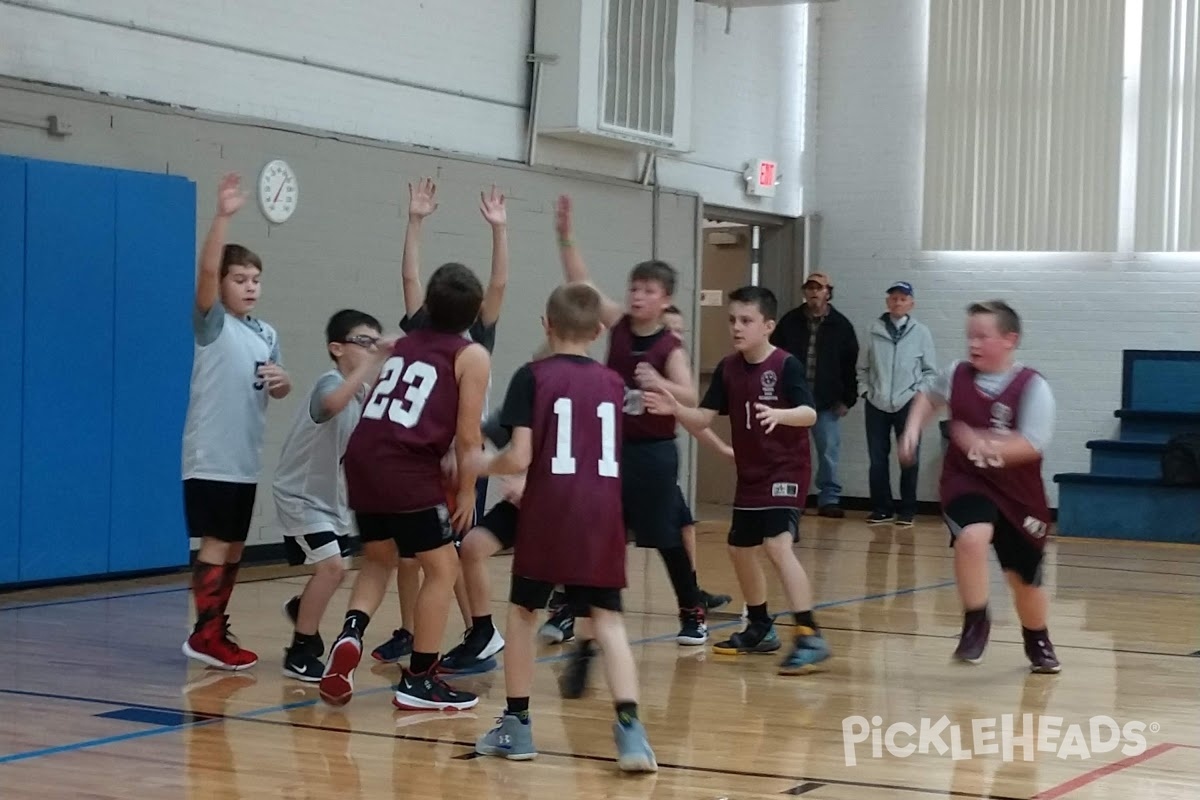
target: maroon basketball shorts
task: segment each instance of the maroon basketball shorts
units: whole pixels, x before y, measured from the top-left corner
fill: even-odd
[[[247,539],[253,513],[257,487],[256,483],[239,483],[198,479],[183,480],[185,517],[190,537],[201,538],[205,537],[212,538],[228,543],[244,543]]]
[[[980,494],[968,494],[956,498],[948,503],[942,512],[950,532],[950,547],[966,527],[976,524],[988,524],[993,526],[992,545],[1002,569],[1017,574],[1025,585],[1040,586],[1042,582],[1042,569],[1043,551],[1035,545],[1006,518],[992,500]]]
[[[566,603],[574,617],[589,617],[592,607],[620,613],[622,609],[621,589],[609,588],[574,586],[564,586],[563,590],[566,597]],[[513,574],[510,592],[510,603],[532,611],[537,611],[546,607],[555,589],[555,584],[529,579]]]

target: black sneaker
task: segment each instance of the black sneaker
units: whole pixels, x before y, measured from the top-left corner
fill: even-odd
[[[591,662],[595,655],[595,649],[592,642],[588,641],[579,644],[572,653],[565,669],[559,680],[560,693],[563,698],[570,699],[576,699],[582,696],[586,690],[588,674]]]
[[[724,594],[711,594],[704,590],[700,590],[701,598],[701,605],[708,611],[712,611],[720,608],[726,605],[732,601],[732,596]]]
[[[300,605],[300,596],[294,596],[286,602],[283,608],[283,614],[290,622],[294,630],[298,622],[298,616]],[[323,657],[325,652],[324,643],[318,631],[315,635],[313,646],[313,655],[318,659]]]
[[[375,648],[371,654],[375,660],[385,663],[395,663],[404,657],[411,654],[413,645],[413,634],[402,628],[393,631],[392,637],[386,642]]]
[[[895,519],[895,525],[902,527],[912,527],[914,524],[914,516],[910,514],[900,514]]]
[[[463,641],[444,655],[438,665],[438,672],[463,675],[483,673],[494,669],[499,665],[494,656],[504,648],[504,639],[493,626],[490,633],[477,633],[473,628],[466,631]]]
[[[472,693],[454,689],[439,678],[433,670],[425,674],[415,675],[405,668],[395,690],[393,705],[401,710],[464,710],[474,707],[478,702],[478,696]]]
[[[713,653],[728,655],[773,653],[782,647],[772,622],[750,621],[745,629],[735,633],[727,640],[718,643],[713,646]]]
[[[289,647],[285,652],[282,671],[285,676],[308,683],[315,683],[320,682],[324,671],[324,665],[318,656],[305,648],[299,647]]]
[[[676,637],[677,644],[691,646],[699,646],[705,644],[708,640],[708,631],[705,620],[705,610],[700,607],[690,609],[680,609],[679,616],[681,627]]]
[[[867,519],[867,525],[876,525],[890,523],[895,520],[895,516],[892,514],[878,512],[874,512],[869,515]]]
[[[564,606],[551,609],[551,617],[539,628],[539,636],[549,644],[567,643],[575,639],[574,628],[574,618],[568,606]]]
[[[1033,637],[1026,634],[1024,645],[1025,653],[1030,662],[1032,673],[1051,674],[1058,674],[1061,670],[1061,665],[1057,658],[1052,644],[1047,636]]]
[[[960,640],[953,657],[957,660],[973,664],[980,664],[989,639],[991,626],[990,619],[985,617],[980,621],[971,623],[964,620],[963,629],[960,636]]]

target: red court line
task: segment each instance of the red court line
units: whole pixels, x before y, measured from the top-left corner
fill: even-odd
[[[1113,773],[1127,769],[1178,747],[1192,747],[1192,746],[1173,743],[1160,743],[1135,756],[1130,756],[1082,774],[1065,782],[1035,795],[1031,800],[1054,800]]]

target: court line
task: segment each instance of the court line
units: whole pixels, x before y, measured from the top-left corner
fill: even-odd
[[[182,725],[134,732],[0,756],[0,765],[67,752],[92,748],[144,737],[164,734],[199,725],[203,725],[224,719],[252,719],[266,715],[314,705],[322,701],[316,698],[286,704],[271,706],[245,712],[235,716],[190,722]],[[814,610],[833,607],[944,588],[954,585],[953,580],[932,584],[828,602],[814,605]],[[630,641],[631,647],[674,639],[676,633],[668,633]],[[389,685],[356,692],[356,696],[368,696],[395,690]],[[537,658],[537,663],[549,663],[569,658],[570,652]],[[710,627],[710,631],[741,625],[739,618]]]
[[[66,599],[7,606],[0,606],[0,612],[25,610],[102,601],[150,596],[190,591],[190,584],[167,588],[158,588],[111,594],[70,598]],[[296,576],[283,575],[269,577],[253,578],[237,581],[238,585],[277,581]]]
[[[1181,746],[1173,743],[1160,743],[1137,755],[1127,757],[1086,772],[1048,789],[1038,793],[1030,800],[1054,800],[1096,781],[1106,776],[1129,768],[1176,748]]]

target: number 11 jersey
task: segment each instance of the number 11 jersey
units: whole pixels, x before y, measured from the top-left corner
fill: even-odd
[[[512,379],[501,415],[501,423],[508,428],[526,427],[531,430],[531,458],[521,504],[512,573],[524,578],[561,585],[619,589],[625,587],[626,534],[623,520],[619,452],[622,433],[622,409],[625,388],[623,379],[614,371],[585,356],[557,355],[522,366]]]
[[[349,505],[354,511],[372,513],[403,513],[431,508],[445,503],[446,495],[442,482],[441,461],[449,450],[457,430],[459,395],[454,364],[459,353],[473,344],[461,336],[425,329],[415,331],[397,342],[365,404],[361,418],[349,440],[343,460]]]

